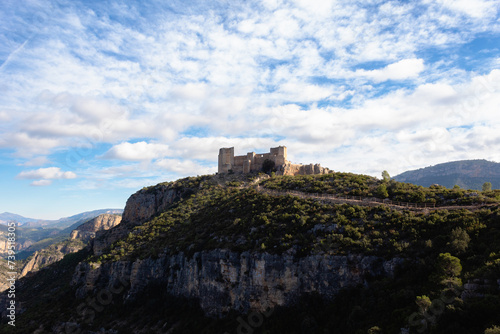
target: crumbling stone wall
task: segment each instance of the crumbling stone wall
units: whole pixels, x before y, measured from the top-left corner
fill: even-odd
[[[234,156],[234,147],[228,148],[221,148],[219,151],[218,162],[218,173],[227,173],[231,171],[235,173],[245,173],[254,172],[262,170],[264,161],[269,160],[274,161],[277,175],[302,175],[325,174],[332,172],[332,171],[325,167],[321,167],[320,164],[311,164],[305,165],[297,164],[293,164],[287,160],[287,148],[284,146],[280,146],[275,148],[271,148],[269,153],[258,154],[253,152],[250,152],[245,155],[239,156]]]

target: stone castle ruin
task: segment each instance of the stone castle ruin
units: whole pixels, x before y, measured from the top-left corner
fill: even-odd
[[[325,167],[321,167],[320,164],[311,164],[307,165],[297,164],[293,164],[287,160],[287,149],[284,145],[279,147],[271,148],[269,153],[257,154],[259,153],[250,152],[245,155],[239,156],[234,156],[234,147],[228,148],[220,148],[218,158],[218,173],[246,173],[262,171],[265,161],[269,166],[269,161],[273,162],[276,175],[302,175],[325,174],[334,172]]]

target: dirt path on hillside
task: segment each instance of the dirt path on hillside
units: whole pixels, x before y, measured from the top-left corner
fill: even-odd
[[[374,207],[382,205],[397,210],[409,210],[423,212],[429,212],[437,210],[455,210],[466,209],[470,211],[477,210],[484,207],[489,207],[496,206],[496,204],[487,204],[485,203],[473,205],[453,205],[441,206],[430,203],[417,203],[399,202],[370,197],[339,195],[312,193],[288,190],[273,190],[262,187],[259,184],[255,189],[259,192],[275,196],[285,196],[287,195],[294,196],[305,199],[312,199],[330,203],[341,204],[348,204]]]

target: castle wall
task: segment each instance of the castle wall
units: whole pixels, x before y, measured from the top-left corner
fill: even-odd
[[[276,174],[279,175],[288,175],[292,176],[299,175],[310,175],[327,174],[333,172],[329,168],[323,167],[319,164],[307,164],[309,165],[293,164],[288,162],[282,166],[281,165]]]
[[[262,170],[263,164],[266,160],[270,160],[275,163],[277,175],[303,175],[326,174],[332,172],[327,168],[322,167],[318,164],[307,164],[309,165],[291,164],[287,159],[287,148],[284,146],[280,146],[275,148],[271,148],[269,153],[258,154],[251,152],[241,156],[234,156],[234,147],[228,148],[220,148],[218,157],[219,161],[218,170],[219,173],[227,173],[231,171],[235,173],[243,173],[256,172]]]

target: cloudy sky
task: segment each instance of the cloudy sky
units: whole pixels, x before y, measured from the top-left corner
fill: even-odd
[[[270,146],[287,145],[290,160],[295,163],[317,162],[332,169],[379,176],[385,168],[391,174],[453,160],[484,159],[500,162],[500,3],[496,0],[353,1],[349,0],[174,1],[2,0],[0,7],[0,212],[7,211],[31,217],[57,218],[99,208],[123,208],[129,195],[142,187],[186,176],[216,172],[218,148],[234,146],[236,154],[267,152]]]

